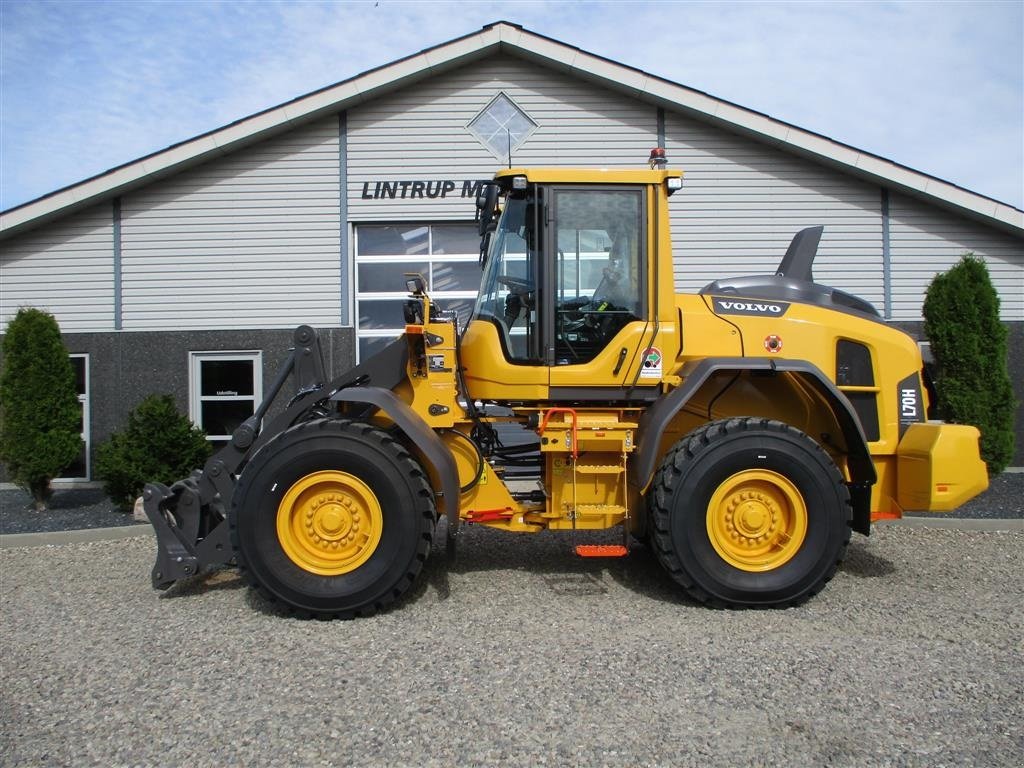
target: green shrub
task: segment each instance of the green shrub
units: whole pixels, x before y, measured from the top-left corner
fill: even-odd
[[[3,341],[3,370],[0,374],[0,458],[4,461],[13,482],[30,493],[38,510],[44,510],[51,493],[50,481],[75,460],[81,448],[80,406],[78,402],[75,375],[56,319],[48,313],[32,308],[22,308],[9,323]]]
[[[1001,472],[1013,459],[1014,445],[1013,425],[1015,402],[1007,365],[1007,328],[999,321],[999,299],[984,262],[972,254],[967,254],[947,273],[936,275],[928,289],[923,307],[926,335],[930,342],[936,366],[936,385],[938,414],[944,420],[977,426],[981,433],[981,452],[991,475]]]
[[[129,413],[126,426],[123,431],[115,433],[97,449],[95,468],[97,477],[104,482],[104,488],[110,499],[124,509],[129,509],[147,482],[160,482],[168,485],[187,476],[193,469],[201,468],[211,452],[211,447],[202,430],[193,426],[187,417],[179,413],[170,395],[150,395],[136,409]]]

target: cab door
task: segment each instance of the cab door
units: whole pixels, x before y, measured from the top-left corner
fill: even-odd
[[[648,291],[646,269],[648,248],[647,191],[644,187],[589,186],[552,188],[550,195],[550,214],[546,235],[548,259],[545,283],[552,287],[549,301],[543,303],[544,359],[549,368],[550,397],[574,399],[581,387],[588,391],[579,394],[594,396],[593,388],[606,388],[613,399],[624,387],[657,384],[661,377],[637,377],[654,330],[648,318]]]

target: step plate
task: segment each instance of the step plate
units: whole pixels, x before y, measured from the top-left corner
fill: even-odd
[[[622,545],[577,545],[574,550],[578,556],[587,558],[610,557],[623,557],[627,555],[629,551],[627,547]]]

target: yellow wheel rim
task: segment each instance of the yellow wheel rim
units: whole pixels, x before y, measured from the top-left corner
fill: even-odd
[[[307,475],[294,483],[281,500],[277,514],[277,534],[280,545],[292,562],[305,571],[324,576],[336,576],[352,572],[368,560],[379,544],[383,526],[381,508],[373,491],[359,479],[347,473],[338,471],[321,471]]]
[[[778,568],[790,560],[802,547],[807,531],[807,507],[801,494],[794,484],[780,474],[765,470],[746,470],[733,475],[723,482],[712,496],[707,511],[706,521],[709,538],[716,552],[727,562],[738,569],[749,572],[764,572]]]

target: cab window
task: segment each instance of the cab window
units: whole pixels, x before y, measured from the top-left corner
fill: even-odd
[[[554,202],[555,208],[554,331],[555,365],[567,365],[587,362],[595,357],[625,325],[643,317],[642,259],[644,255],[642,218],[643,192],[639,190],[592,189],[557,190]]]
[[[538,253],[535,243],[535,206],[524,196],[509,196],[499,223],[492,237],[475,310],[474,317],[488,320],[497,326],[505,357],[508,361],[521,363],[536,362],[539,354],[538,315],[536,304],[537,292]]]

